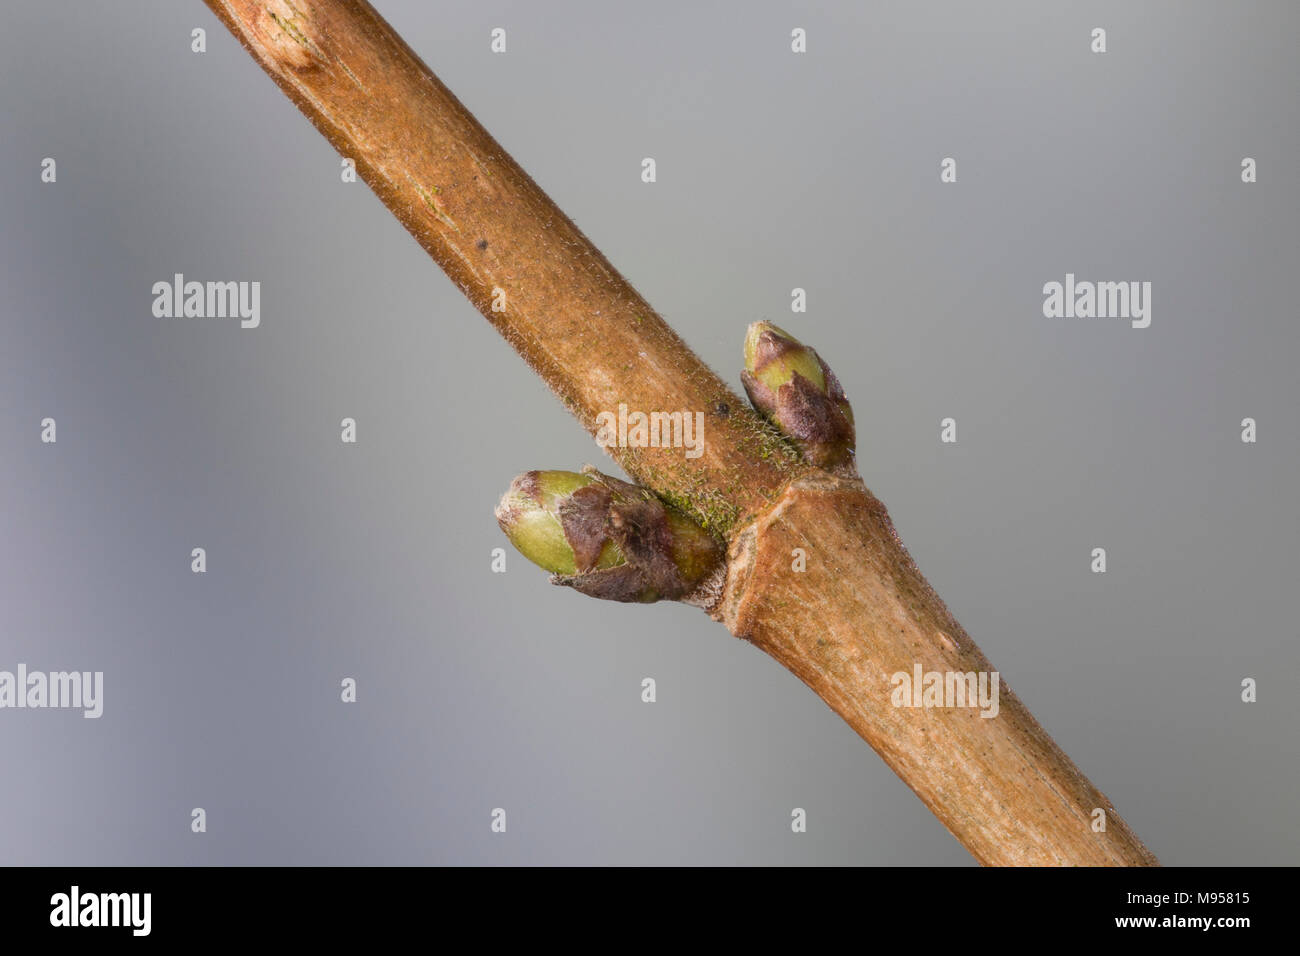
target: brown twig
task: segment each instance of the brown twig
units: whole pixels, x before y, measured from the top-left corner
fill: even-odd
[[[367,3],[344,0],[205,0],[254,58],[340,152],[441,267],[594,435],[598,413],[618,408],[702,410],[709,438],[695,460],[672,448],[611,448],[626,472],[729,543],[725,589],[710,610],[736,635],[750,640],[801,678],[870,743],[979,861],[994,864],[1150,865],[1156,859],[1003,684],[997,717],[985,718],[973,707],[896,707],[894,674],[922,672],[991,672],[991,666],[925,581],[898,540],[884,508],[854,475],[833,475],[813,467],[702,363]],[[792,553],[802,548],[807,570],[792,571]],[[1104,830],[1096,830],[1097,810],[1104,811]]]

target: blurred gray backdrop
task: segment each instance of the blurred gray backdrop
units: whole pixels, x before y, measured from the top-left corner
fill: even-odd
[[[495,501],[517,471],[609,462],[362,183],[343,184],[337,155],[199,2],[48,3],[6,3],[0,69],[0,669],[103,670],[105,713],[0,710],[0,863],[37,864],[972,864],[971,858],[864,743],[792,675],[690,607],[606,605],[554,587],[512,550],[505,575],[491,573]],[[737,384],[743,328],[759,317],[787,325],[829,357],[857,410],[862,470],[930,582],[1039,719],[1166,864],[1300,863],[1296,589],[1300,536],[1296,294],[1299,7],[1291,3],[435,3],[382,0],[377,7],[513,155],[710,364]],[[260,280],[262,327],[153,317],[151,286],[179,272],[198,280]],[[1042,285],[1070,272],[1082,279],[1152,281],[1153,323],[1044,318]],[[939,420],[958,420],[958,444],[939,443]],[[341,418],[358,420],[358,444],[339,442]],[[807,289],[808,313],[790,315],[791,288]],[[1092,548],[1108,549],[1109,573],[1090,573]],[[191,548],[207,548],[208,573],[190,573]],[[491,28],[507,29],[508,53],[489,52]],[[790,53],[791,28],[807,29],[808,53]],[[1258,160],[1259,183],[1239,181],[1244,156]],[[958,160],[958,182],[939,183],[942,158]],[[642,157],[658,160],[658,183],[640,182]],[[1109,53],[1089,51],[1095,26],[1107,28]],[[339,701],[344,676],[358,680],[357,704]],[[1258,444],[1240,442],[1245,416],[1258,419]],[[791,808],[806,808],[808,833],[791,833]],[[1244,677],[1258,679],[1258,703],[1240,702]],[[40,183],[42,158],[57,159],[57,183]],[[57,419],[58,443],[40,443],[44,417]],[[207,29],[207,53],[190,52],[192,28]],[[207,810],[207,833],[190,832],[193,807]],[[508,810],[506,834],[489,829],[494,807]],[[645,676],[657,680],[658,702],[640,701]]]

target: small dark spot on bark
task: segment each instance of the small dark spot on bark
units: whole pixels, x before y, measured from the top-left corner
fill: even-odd
[[[479,250],[485,250],[488,246],[488,241],[485,239],[481,239],[475,244]]]
[[[722,418],[728,417],[730,410],[728,404],[721,401],[719,401],[714,403],[713,410],[716,415]]]

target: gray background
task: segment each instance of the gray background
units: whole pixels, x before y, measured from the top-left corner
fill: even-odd
[[[507,574],[490,573],[495,501],[517,471],[609,462],[363,185],[340,183],[338,156],[198,2],[7,2],[0,72],[0,668],[104,670],[105,713],[97,722],[68,711],[0,711],[0,862],[30,864],[245,863],[759,863],[972,864],[971,858],[871,751],[796,678],[689,607],[606,605],[557,588],[511,551]],[[792,327],[831,360],[857,410],[862,468],[930,582],[1048,729],[1166,864],[1297,863],[1297,507],[1296,257],[1298,253],[1296,4],[385,3],[380,11],[711,366],[736,382],[744,325],[764,316]],[[152,317],[150,286],[178,271],[198,280],[261,280],[263,328]],[[1065,276],[1153,282],[1153,324],[1043,318],[1041,286]],[[1108,28],[1110,53],[1089,52],[1091,27]],[[959,444],[939,444],[942,417],[958,419]],[[509,53],[488,52],[491,27],[508,29]],[[808,289],[809,313],[789,315],[793,286]],[[1259,184],[1240,183],[1241,157],[1259,160]],[[809,53],[789,53],[791,27],[808,29]],[[40,418],[58,419],[58,444],[39,443]],[[339,703],[342,677],[358,678],[360,702]],[[358,419],[359,444],[339,443],[342,417]],[[1242,417],[1259,420],[1259,444],[1239,442]],[[939,184],[942,157],[958,159],[958,184]],[[640,183],[641,157],[658,159],[659,183]],[[1094,546],[1109,549],[1109,573],[1089,573]],[[1244,676],[1259,679],[1259,703],[1239,702]],[[43,156],[58,160],[58,184],[39,183]],[[489,832],[491,808],[508,809],[508,833]],[[208,574],[189,572],[194,546],[208,549]],[[208,29],[208,53],[189,52],[194,26]],[[808,810],[808,833],[790,833],[793,806]],[[189,832],[194,806],[208,810],[208,833]],[[642,677],[658,680],[658,703],[640,702]]]

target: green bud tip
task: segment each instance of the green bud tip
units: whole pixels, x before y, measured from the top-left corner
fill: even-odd
[[[495,511],[498,523],[516,549],[533,563],[554,574],[571,574],[619,566],[626,560],[613,540],[605,539],[597,550],[590,541],[580,548],[581,558],[566,535],[560,516],[561,506],[573,503],[575,493],[592,485],[594,479],[588,475],[565,471],[531,471],[516,477]]]
[[[613,600],[647,602],[663,599],[691,601],[722,564],[721,546],[702,528],[643,488],[604,475],[589,467],[582,472],[532,471],[515,478],[496,511],[498,522],[515,547],[528,559],[553,574],[552,582],[570,586],[589,595]]]
[[[754,407],[773,420],[784,433],[796,442],[809,460],[823,468],[851,462],[854,453],[855,437],[852,409],[836,377],[813,349],[804,345],[786,331],[768,322],[758,322],[749,326],[744,345],[745,369],[742,373],[742,382]]]
[[[820,360],[813,350],[802,345],[798,340],[783,329],[769,322],[758,322],[750,325],[746,337],[744,351],[745,369],[770,389],[775,389],[790,382],[797,372],[814,385],[817,390],[825,392],[826,386],[825,377]]]

